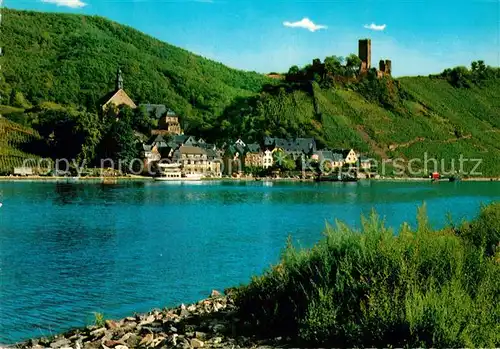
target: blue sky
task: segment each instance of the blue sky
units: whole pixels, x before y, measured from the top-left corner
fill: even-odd
[[[294,63],[300,66],[311,62],[313,58],[323,58],[330,55],[346,56],[350,53],[357,53],[357,39],[372,38],[372,64],[383,58],[392,59],[394,76],[423,75],[440,72],[445,68],[460,65],[469,65],[472,60],[483,59],[489,65],[500,66],[500,0],[337,0],[310,1],[306,0],[61,0],[4,0],[4,6],[21,9],[89,14],[97,14],[133,27],[167,42],[221,62],[232,67],[266,73],[273,71],[284,72]]]

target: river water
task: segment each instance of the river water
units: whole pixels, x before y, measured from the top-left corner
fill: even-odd
[[[500,182],[417,183],[413,182],[304,183],[216,182],[182,184],[154,182],[108,185],[93,183],[0,182],[0,277],[0,343],[11,343],[33,337],[54,334],[73,327],[91,324],[95,312],[103,313],[106,318],[119,318],[138,312],[195,301],[208,296],[211,290],[224,288],[248,282],[251,277],[277,261],[289,234],[302,246],[310,246],[320,238],[326,223],[339,219],[355,227],[359,226],[361,214],[369,214],[373,207],[395,231],[404,221],[415,224],[417,207],[425,201],[432,226],[438,228],[447,224],[450,215],[455,222],[475,217],[482,204],[500,199]]]

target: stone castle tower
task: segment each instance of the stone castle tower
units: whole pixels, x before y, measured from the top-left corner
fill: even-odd
[[[390,60],[380,60],[379,65],[379,72],[381,72],[377,75],[389,75],[389,77],[392,73],[392,61]]]
[[[360,41],[359,39],[358,52],[358,56],[361,60],[362,61],[361,66],[361,72],[365,72],[369,70],[371,67],[371,39],[361,39]]]
[[[366,73],[371,69],[371,57],[372,59],[371,50],[371,39],[359,39],[359,47],[358,56],[361,61],[361,67],[360,72],[361,74]],[[392,60],[380,60],[379,64],[379,68],[377,71],[377,75],[379,78],[383,76],[391,76],[392,72]]]

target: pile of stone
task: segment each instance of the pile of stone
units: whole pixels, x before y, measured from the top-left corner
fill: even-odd
[[[230,296],[221,294],[213,290],[209,298],[187,306],[183,304],[177,308],[161,310],[154,310],[148,313],[125,318],[119,321],[106,320],[103,326],[91,326],[81,329],[76,329],[52,338],[45,338],[33,339],[16,345],[15,348],[92,349],[166,348],[180,348],[184,349],[193,348],[272,348],[280,346],[281,338],[270,341],[258,340],[254,337],[247,337],[238,335],[239,329],[243,325],[237,317],[234,303]]]

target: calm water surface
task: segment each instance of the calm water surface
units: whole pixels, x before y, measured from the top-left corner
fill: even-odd
[[[454,220],[474,217],[482,204],[500,199],[500,183],[387,183],[377,182],[309,184],[245,183],[212,183],[175,185],[171,183],[130,183],[117,185],[9,182],[0,183],[0,259],[0,343],[10,343],[36,336],[46,335],[90,323],[94,312],[103,312],[106,317],[117,318],[156,308],[194,301],[207,296],[212,289],[219,289],[247,282],[252,274],[259,273],[276,261],[288,235],[292,235],[302,246],[309,246],[319,239],[326,223],[338,219],[358,227],[361,213],[368,214],[373,207],[386,219],[387,224],[397,229],[406,220],[414,225],[416,209],[425,200],[432,224],[439,228],[447,223],[446,213],[451,212]]]

